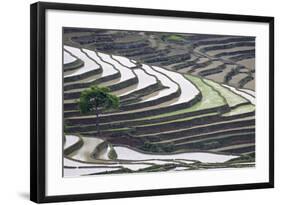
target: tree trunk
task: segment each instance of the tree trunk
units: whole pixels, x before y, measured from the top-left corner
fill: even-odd
[[[101,134],[99,124],[99,113],[97,105],[95,108],[96,112],[96,126],[97,132],[99,137],[101,137]]]

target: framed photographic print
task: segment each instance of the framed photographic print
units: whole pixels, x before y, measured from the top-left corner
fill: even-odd
[[[265,188],[273,188],[274,182],[274,17],[268,17],[132,8],[39,2],[31,5],[31,178],[31,200],[39,203],[50,202],[175,194]]]

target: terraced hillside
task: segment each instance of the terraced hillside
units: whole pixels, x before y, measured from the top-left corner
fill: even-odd
[[[66,44],[87,48],[98,51],[123,56],[137,61],[141,63],[158,66],[163,66],[168,69],[176,71],[185,74],[191,74],[204,77],[215,81],[233,86],[237,88],[245,88],[255,90],[255,37],[235,36],[210,35],[198,34],[180,34],[152,32],[126,31],[111,30],[91,29],[85,29],[69,28],[65,30],[64,38]]]
[[[236,37],[208,35],[155,33],[111,31],[87,29],[66,29],[64,36],[63,56],[64,82],[64,123],[65,130],[64,142],[64,176],[75,176],[110,173],[125,173],[176,170],[223,168],[251,167],[255,165],[255,103],[254,80],[254,37]],[[120,106],[118,110],[111,110],[101,109],[99,120],[102,137],[98,137],[96,123],[97,119],[95,113],[83,114],[79,111],[78,100],[82,91],[93,85],[109,87],[112,93],[120,98]]]

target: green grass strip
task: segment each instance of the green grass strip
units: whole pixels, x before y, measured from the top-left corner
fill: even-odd
[[[224,114],[221,116],[231,116],[239,114],[251,112],[255,111],[255,106],[251,104],[247,104],[249,105],[243,105],[239,106],[236,108],[232,110],[231,111]]]
[[[197,103],[191,107],[185,109],[181,109],[176,111],[162,114],[149,117],[141,118],[142,119],[154,119],[158,118],[171,116],[185,113],[197,111],[210,108],[221,106],[227,104],[225,99],[221,96],[219,92],[217,91],[211,86],[204,82],[201,78],[190,75],[185,75],[185,77],[193,83],[201,93],[202,97],[201,101]]]
[[[219,92],[225,99],[228,105],[231,107],[238,105],[242,103],[244,103],[249,102],[246,99],[237,94],[236,94],[229,89],[223,86],[218,83],[211,80],[205,79],[203,79],[204,82],[211,86]]]

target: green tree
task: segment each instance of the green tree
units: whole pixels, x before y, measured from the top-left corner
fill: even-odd
[[[90,88],[85,90],[81,93],[79,101],[78,101],[80,112],[84,114],[87,113],[95,113],[96,115],[96,128],[99,136],[101,136],[99,125],[99,118],[100,110],[103,109],[117,109],[119,106],[119,98],[116,96],[109,93],[110,89],[106,87],[92,86]]]

